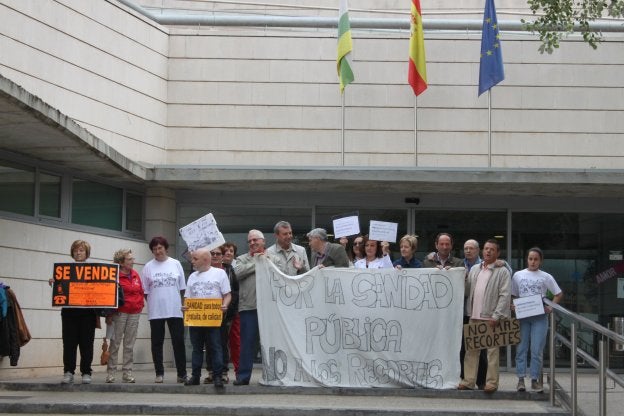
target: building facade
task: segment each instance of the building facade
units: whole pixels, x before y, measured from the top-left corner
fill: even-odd
[[[596,51],[591,48],[572,34],[553,55],[540,55],[536,35],[504,29],[504,22],[528,17],[526,1],[514,0],[498,6],[506,80],[478,98],[480,30],[441,29],[433,23],[482,18],[483,1],[442,1],[423,5],[429,89],[416,99],[407,83],[408,28],[352,28],[354,81],[341,97],[336,76],[336,28],[324,27],[324,19],[337,16],[337,2],[320,0],[304,7],[292,1],[198,2],[180,0],[160,1],[0,0],[0,188],[5,196],[0,204],[0,280],[15,289],[34,338],[23,350],[18,368],[11,370],[7,360],[0,361],[3,371],[61,372],[60,316],[51,305],[48,279],[54,262],[67,262],[70,243],[79,237],[92,243],[94,260],[110,261],[116,248],[132,247],[140,266],[151,258],[146,242],[154,235],[165,235],[173,244],[169,254],[183,260],[184,245],[176,229],[212,211],[224,236],[245,251],[247,230],[257,228],[269,235],[278,219],[291,221],[298,242],[305,245],[304,233],[317,226],[331,230],[331,217],[357,210],[364,233],[370,220],[397,222],[399,232],[419,235],[419,257],[432,250],[436,233],[452,232],[457,256],[465,239],[498,238],[513,269],[523,269],[526,251],[537,244],[546,254],[544,269],[553,274],[565,292],[564,306],[605,325],[624,311],[622,256],[624,249],[624,77],[624,34],[609,31]],[[366,1],[352,3],[351,18],[377,21],[410,20],[405,1]],[[283,26],[162,24],[153,16],[188,19],[274,17],[290,18]],[[144,316],[137,345],[136,362],[150,368],[149,327]],[[299,25],[302,17],[318,19],[318,28]],[[592,349],[594,339],[583,340]]]

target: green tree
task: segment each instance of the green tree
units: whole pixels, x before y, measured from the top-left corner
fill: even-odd
[[[541,53],[545,52],[552,53],[554,49],[559,47],[560,40],[568,34],[573,32],[576,24],[584,39],[595,50],[602,38],[602,33],[590,27],[590,22],[602,17],[608,16],[616,18],[624,18],[624,0],[526,0],[537,19],[531,22],[523,21],[526,25],[527,30],[538,34],[542,43],[539,49]]]

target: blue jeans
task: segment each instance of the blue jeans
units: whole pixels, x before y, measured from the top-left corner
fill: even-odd
[[[516,370],[519,378],[525,377],[527,364],[527,353],[530,348],[530,375],[532,380],[538,380],[541,373],[543,358],[543,351],[545,346],[548,330],[548,315],[538,315],[531,317],[520,319],[520,342],[518,345],[516,353]]]
[[[258,336],[259,329],[258,322],[257,310],[252,310],[242,311],[239,313],[240,319],[240,328],[241,346],[239,368],[237,376],[237,380],[242,381],[248,381],[250,380],[253,367],[254,356],[256,351],[256,340]]]
[[[220,327],[189,327],[189,332],[191,343],[193,348],[191,361],[192,369],[192,376],[200,379],[204,354],[204,346],[206,345],[211,351],[213,374],[213,380],[221,379],[223,364],[223,357],[221,345]]]

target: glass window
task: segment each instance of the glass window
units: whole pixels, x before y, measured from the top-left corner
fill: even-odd
[[[4,161],[0,161],[0,193],[3,197],[0,200],[0,210],[25,215],[34,215],[35,177],[35,169],[18,165]]]
[[[126,229],[130,231],[139,232],[143,231],[143,197],[140,195],[132,193],[126,193]]]
[[[72,190],[72,223],[122,231],[122,226],[123,190],[118,188],[102,184],[74,178]]]
[[[42,173],[39,176],[39,214],[51,217],[60,218],[61,214],[61,176]]]

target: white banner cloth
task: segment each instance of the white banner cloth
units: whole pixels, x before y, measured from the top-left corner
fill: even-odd
[[[286,276],[262,255],[256,261],[257,300],[263,362],[263,376],[260,384],[275,386],[380,387],[416,387],[440,389],[457,389],[460,371],[459,354],[461,344],[465,272],[463,268],[447,270],[431,269],[376,269],[314,268],[304,275]]]

